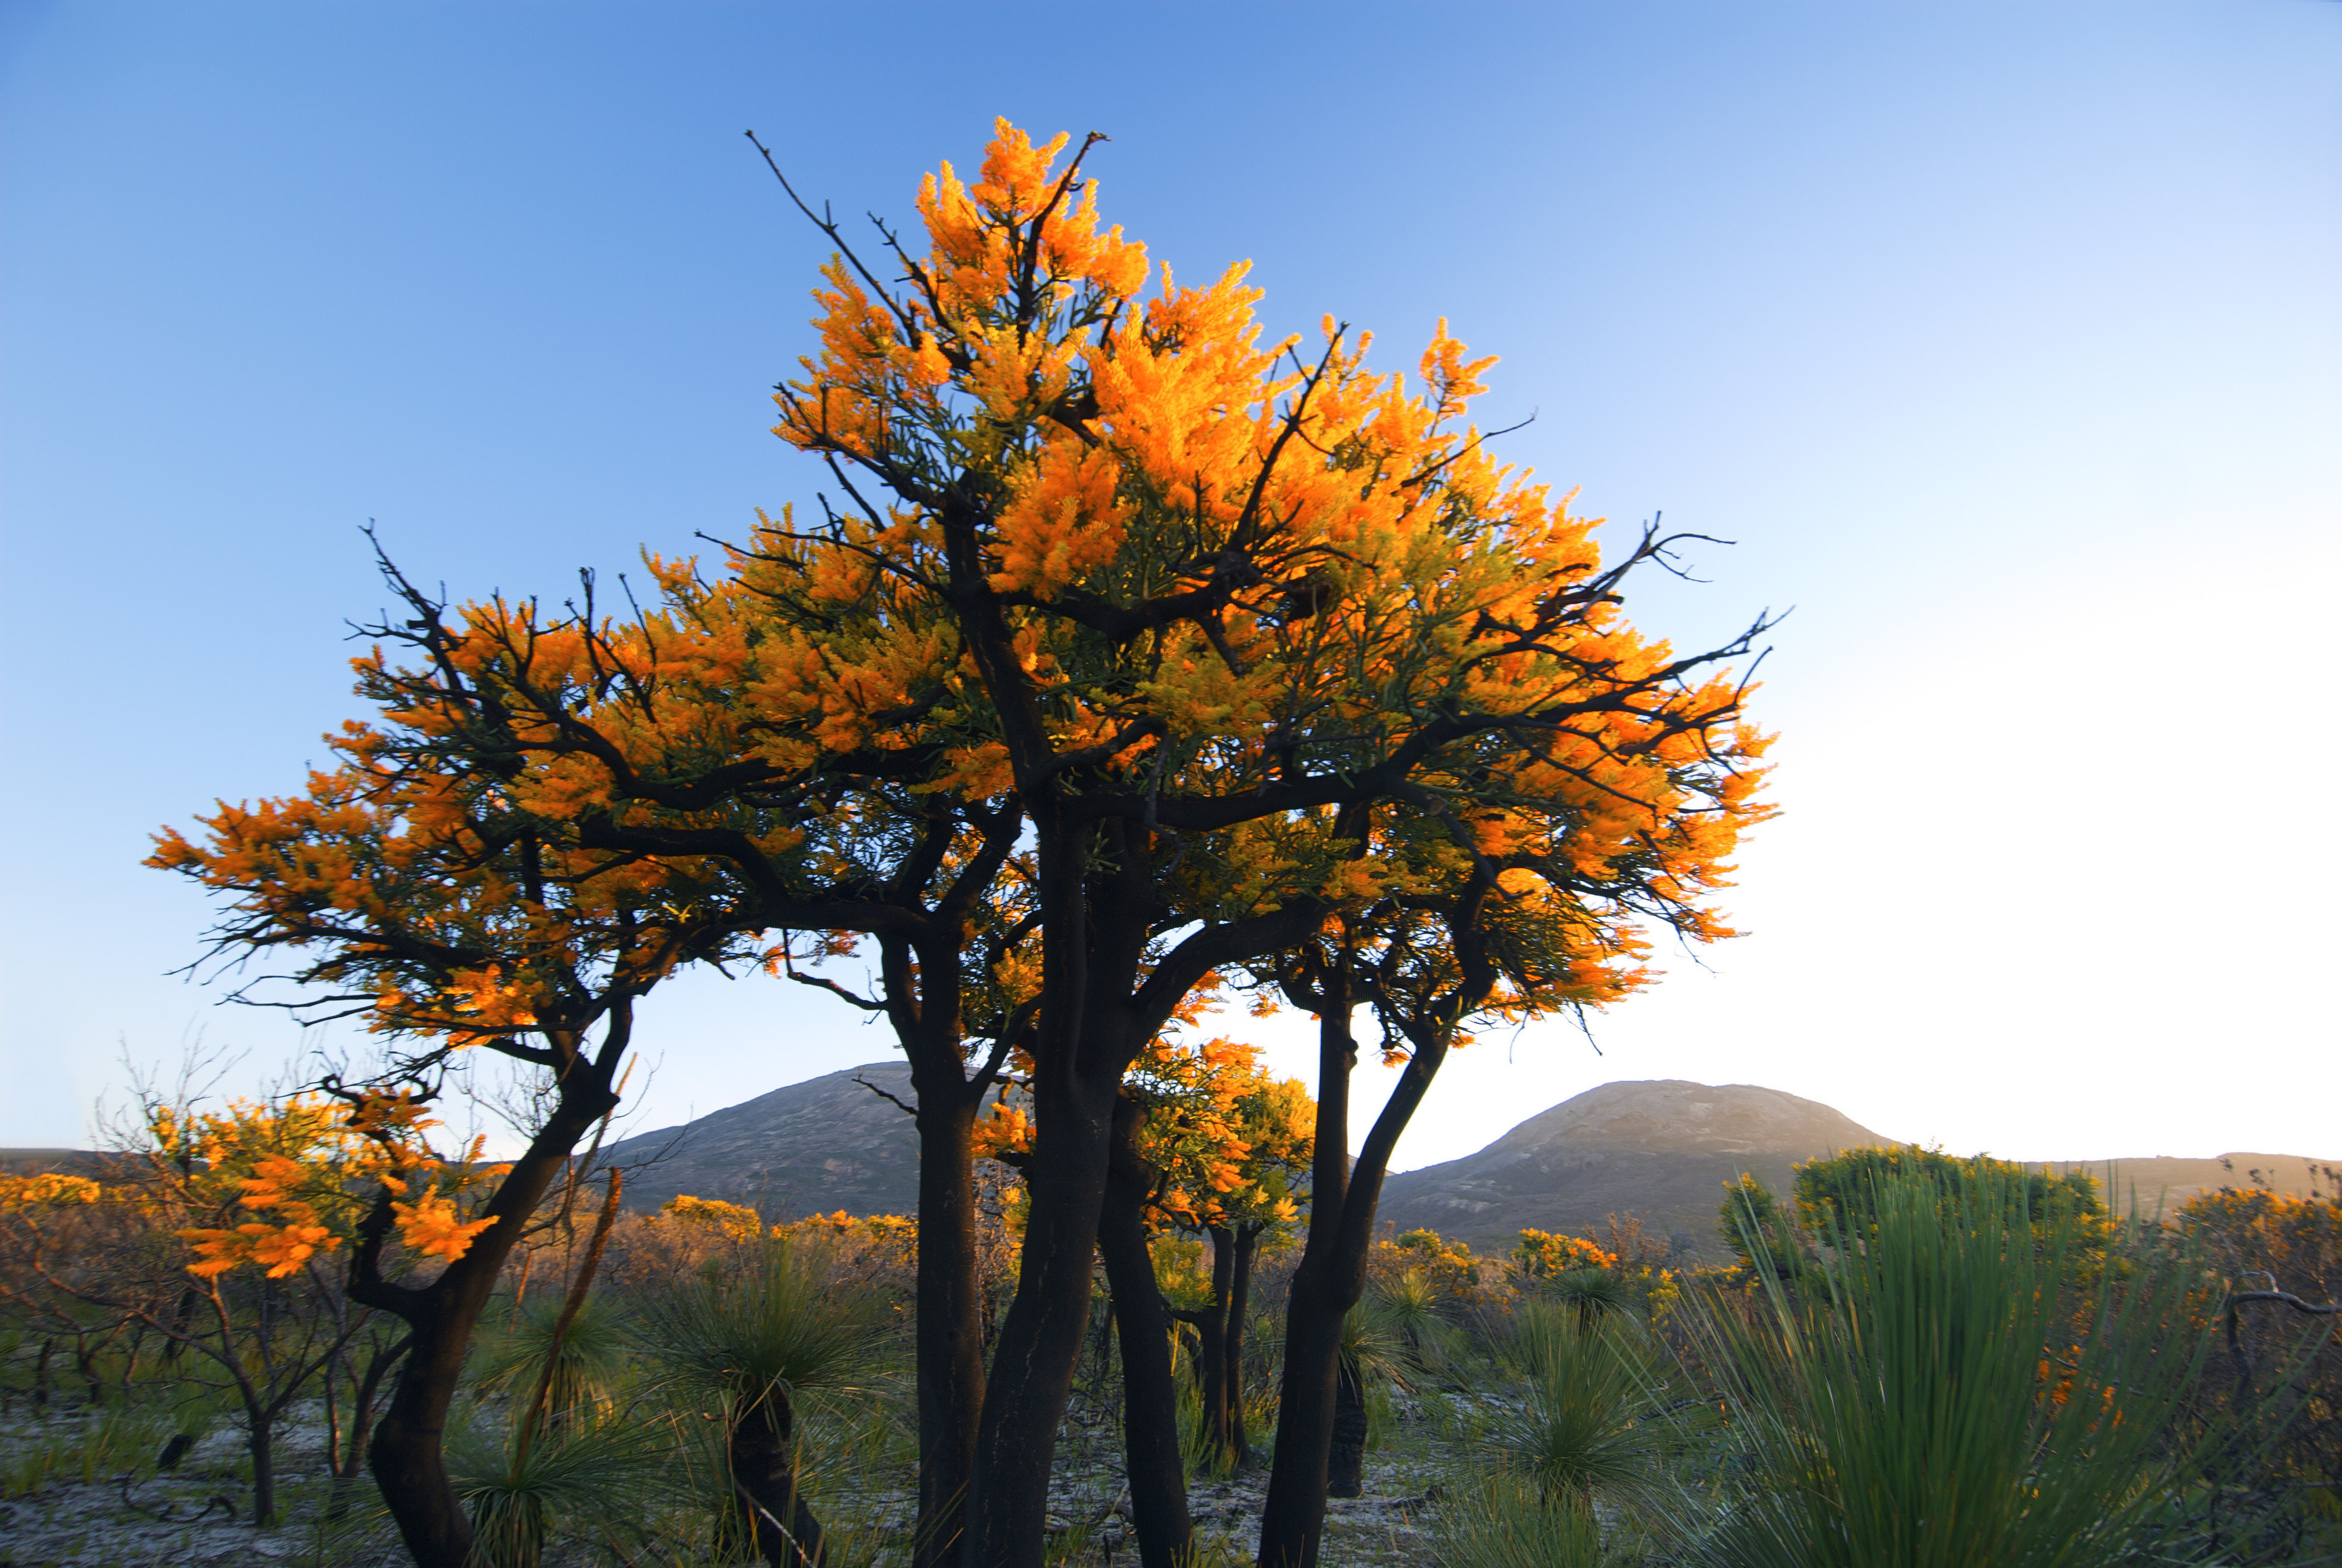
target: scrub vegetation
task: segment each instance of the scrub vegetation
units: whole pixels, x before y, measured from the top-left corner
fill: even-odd
[[[2307,1298],[2270,1282],[2329,1288],[2342,1244],[2342,1202],[2237,1188],[2193,1200],[2164,1224],[2115,1223],[2086,1181],[2045,1185],[2017,1166],[1867,1150],[1804,1168],[1797,1200],[1727,1193],[1721,1223],[1742,1254],[1734,1267],[1682,1266],[1627,1218],[1586,1239],[1528,1233],[1501,1259],[1420,1231],[1374,1243],[1366,1297],[1346,1322],[1323,1562],[1504,1568],[1595,1565],[2312,1563],[2342,1550],[2333,1438],[2342,1358]],[[447,1465],[483,1568],[596,1563],[907,1564],[918,1553],[915,1222],[841,1214],[774,1225],[742,1205],[684,1197],[653,1215],[600,1210],[586,1179],[549,1199],[495,1292],[452,1410]],[[123,1160],[115,1181],[9,1177],[1,1464],[13,1563],[399,1563],[406,1558],[386,1508],[356,1465],[391,1343],[379,1316],[347,1305],[331,1271],[293,1271],[179,1321],[169,1278],[131,1259],[198,1266],[202,1234],[155,1199]],[[1131,1360],[1167,1371],[1176,1483],[1191,1517],[1188,1561],[1246,1563],[1259,1551],[1297,1235],[1265,1226],[1253,1246],[1231,1368],[1205,1353],[1226,1310],[1235,1242],[1162,1216],[1146,1226],[1150,1273],[1169,1309],[1135,1348],[1101,1263],[1048,1484],[1047,1562],[1136,1563],[1144,1558],[1134,1495]],[[991,1166],[978,1226],[989,1350],[1015,1283],[1026,1202],[1010,1167]],[[280,1372],[285,1398],[261,1425],[235,1379],[204,1372],[206,1344]]]

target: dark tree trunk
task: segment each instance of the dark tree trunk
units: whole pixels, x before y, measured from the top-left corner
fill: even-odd
[[[125,1403],[129,1403],[135,1373],[142,1356],[148,1327],[143,1321],[135,1327],[121,1379],[121,1391]]]
[[[956,1560],[985,1387],[984,1321],[978,1271],[972,1131],[981,1089],[966,1082],[956,1039],[946,1062],[913,1059],[920,1152],[915,1336],[920,1460],[916,1568],[939,1568]]]
[[[735,1485],[750,1513],[756,1545],[764,1561],[774,1568],[821,1568],[825,1552],[821,1527],[798,1488],[795,1462],[793,1409],[785,1392],[775,1388],[740,1416],[727,1435],[727,1464]]]
[[[1174,1314],[1196,1327],[1198,1338],[1197,1369],[1207,1447],[1216,1464],[1234,1469],[1248,1461],[1248,1438],[1244,1421],[1243,1346],[1250,1277],[1262,1226],[1256,1223],[1206,1226],[1212,1247],[1211,1303],[1202,1310]]]
[[[1368,1429],[1362,1370],[1354,1358],[1342,1355],[1337,1368],[1336,1402],[1328,1463],[1327,1489],[1328,1497],[1355,1498],[1363,1491],[1363,1462]]]
[[[1245,1420],[1244,1353],[1250,1278],[1256,1257],[1262,1226],[1256,1223],[1236,1226],[1231,1283],[1226,1303],[1223,1353],[1229,1453],[1233,1463],[1241,1467],[1249,1462],[1249,1437]]]
[[[253,1468],[253,1517],[255,1524],[265,1527],[275,1523],[275,1506],[273,1454],[273,1412],[262,1408],[247,1412],[247,1450]]]
[[[976,1114],[1014,1037],[1030,1015],[1014,1012],[993,1023],[994,1056],[971,1075],[967,1063],[963,971],[976,914],[1016,844],[1022,817],[1014,810],[966,814],[941,808],[924,828],[916,849],[898,868],[889,896],[915,914],[914,929],[879,935],[883,1001],[872,1005],[886,1013],[911,1068],[920,1156],[914,1333],[920,1463],[913,1568],[946,1568],[960,1559],[986,1383],[984,1362],[988,1315],[980,1279],[972,1134]],[[983,844],[926,911],[919,912],[924,893],[946,868],[956,833],[966,822],[980,827]]]
[[[410,1328],[411,1345],[385,1412],[372,1438],[369,1465],[416,1568],[471,1568],[474,1532],[445,1470],[444,1433],[472,1333],[522,1229],[586,1134],[617,1103],[610,1084],[629,1033],[624,1009],[613,1012],[610,1034],[595,1059],[578,1054],[565,1074],[552,1114],[499,1184],[485,1213],[497,1219],[427,1286],[409,1287],[385,1281],[379,1273],[380,1253],[391,1231],[390,1194],[383,1192],[365,1222],[352,1260],[351,1298],[401,1318]]]
[[[1318,906],[1298,900],[1271,915],[1203,928],[1160,955],[1150,946],[1153,922],[1163,913],[1152,832],[1125,820],[1087,821],[1059,807],[1037,806],[1027,794],[1036,835],[1043,980],[1031,1076],[1036,1140],[1024,1172],[1030,1199],[1017,1284],[994,1354],[970,1481],[967,1546],[961,1568],[1040,1568],[1045,1557],[1047,1491],[1053,1456],[1086,1325],[1116,1100],[1128,1066],[1204,974],[1301,940],[1323,916]]]
[[[1320,1018],[1320,1046],[1310,1213],[1303,1258],[1291,1283],[1278,1423],[1259,1549],[1259,1568],[1312,1568],[1323,1523],[1336,1405],[1342,1321],[1349,1307],[1336,1274],[1338,1238],[1349,1179],[1347,1115],[1350,1076],[1356,1056],[1349,1028],[1354,998],[1347,969],[1337,965],[1325,977],[1315,1001]]]
[[[1034,809],[1044,979],[1030,1084],[1036,1128],[1025,1173],[1029,1198],[1016,1291],[1001,1324],[986,1393],[970,1487],[965,1568],[1041,1568],[1046,1546],[1047,1488],[1056,1441],[1090,1310],[1091,1283],[1119,1083],[1132,1054],[1112,1032],[1127,991],[1114,983],[1135,973],[1144,954],[1151,887],[1136,887],[1125,901],[1094,904],[1086,884],[1094,830],[1060,811]],[[1151,871],[1125,853],[1120,868],[1151,882]]]
[[[1203,1315],[1204,1347],[1197,1363],[1204,1380],[1204,1404],[1209,1447],[1217,1463],[1231,1466],[1238,1456],[1235,1429],[1236,1410],[1233,1402],[1232,1368],[1229,1363],[1230,1302],[1234,1293],[1236,1261],[1233,1226],[1209,1227],[1212,1247],[1211,1300]]]
[[[1336,1303],[1329,1312],[1322,1268],[1313,1277],[1297,1271],[1291,1290],[1279,1414],[1258,1559],[1261,1568],[1311,1568],[1323,1523],[1336,1415],[1342,1318],[1347,1309]]]
[[[1158,1286],[1146,1236],[1144,1208],[1158,1174],[1140,1156],[1136,1139],[1143,1114],[1125,1097],[1115,1108],[1113,1159],[1098,1227],[1098,1242],[1122,1337],[1126,1470],[1142,1568],[1176,1568],[1191,1554],[1193,1543],[1180,1444],[1177,1395],[1170,1357],[1171,1318]]]
[[[1336,1436],[1343,1320],[1363,1293],[1375,1213],[1392,1150],[1444,1060],[1447,1030],[1427,1043],[1420,1040],[1354,1163],[1346,1161],[1348,1079],[1356,1054],[1348,1028],[1353,996],[1349,978],[1329,965],[1317,999],[1321,1019],[1320,1069],[1310,1226],[1289,1301],[1286,1374],[1270,1487],[1265,1506],[1259,1568],[1315,1568]]]
[[[1002,1322],[986,1389],[971,1482],[966,1568],[1040,1568],[1046,1543],[1047,1487],[1056,1444],[1089,1314],[1113,1097],[1121,1074],[1118,1066],[1100,1094],[1094,1084],[1064,1082],[1073,1074],[1036,1074],[1036,1144],[1026,1174],[1030,1196],[1016,1292]],[[1135,1334],[1124,1323],[1126,1355]]]
[[[442,1446],[445,1423],[458,1382],[472,1324],[461,1313],[462,1302],[438,1298],[406,1320],[414,1324],[415,1345],[371,1442],[367,1464],[417,1568],[468,1568],[472,1559],[472,1529],[445,1471]]]
[[[76,1333],[75,1358],[76,1371],[86,1385],[85,1404],[94,1407],[103,1403],[104,1383],[95,1368],[95,1353],[87,1345],[86,1335]]]
[[[330,1475],[337,1477],[343,1473],[345,1449],[344,1428],[337,1392],[340,1367],[336,1362],[328,1363],[323,1374],[324,1403],[327,1430],[327,1469]]]
[[[183,1288],[175,1304],[165,1354],[165,1361],[175,1364],[184,1351],[195,1312],[200,1303],[200,1297],[193,1286]]]
[[[374,1355],[356,1387],[351,1412],[348,1442],[332,1482],[326,1518],[337,1520],[346,1515],[354,1484],[365,1467],[375,1405],[384,1377],[410,1349],[413,1338],[405,1337]]]
[[[1240,1411],[1236,1403],[1235,1371],[1230,1363],[1230,1302],[1234,1294],[1236,1257],[1234,1226],[1216,1225],[1206,1227],[1212,1244],[1210,1301],[1200,1312],[1183,1314],[1198,1331],[1197,1372],[1207,1454],[1217,1467],[1231,1467],[1241,1460]]]

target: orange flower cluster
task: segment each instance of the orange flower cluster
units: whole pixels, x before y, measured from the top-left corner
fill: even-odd
[[[1528,1228],[1521,1230],[1511,1258],[1517,1271],[1529,1279],[1546,1279],[1580,1267],[1607,1269],[1616,1267],[1619,1259],[1587,1239]]]
[[[93,1204],[99,1202],[105,1192],[102,1184],[94,1179],[61,1173],[42,1173],[25,1176],[0,1175],[0,1212],[37,1207],[60,1207]]]
[[[1006,1155],[1023,1155],[1030,1153],[1036,1126],[1022,1104],[1013,1104],[1003,1099],[996,1099],[986,1113],[975,1124],[972,1138],[976,1159],[1001,1160]]]
[[[1588,521],[1492,458],[1477,432],[1458,424],[1490,367],[1440,327],[1408,379],[1365,368],[1366,342],[1328,325],[1313,369],[1295,339],[1262,345],[1242,267],[1201,288],[1153,278],[1141,248],[1098,225],[1095,183],[1068,184],[1063,137],[1040,147],[1004,121],[973,188],[945,168],[922,193],[929,250],[907,258],[911,287],[882,298],[841,259],[817,294],[822,350],[778,395],[783,439],[871,473],[902,498],[885,516],[843,517],[827,534],[770,525],[735,567],[769,592],[794,577],[827,603],[867,605],[868,638],[824,659],[800,640],[795,708],[832,749],[912,743],[873,728],[874,712],[909,712],[922,690],[950,695],[932,714],[958,720],[975,667],[933,589],[956,568],[946,515],[921,476],[984,468],[1006,497],[967,537],[1013,626],[1018,660],[1057,754],[1102,747],[1105,763],[1223,801],[1289,770],[1309,746],[1361,772],[1423,747],[1428,714],[1472,714],[1460,772],[1431,761],[1421,782],[1489,805],[1439,816],[1444,848],[1388,856],[1311,854],[1309,823],[1271,812],[1236,826],[1221,904],[1270,908],[1299,891],[1359,905],[1492,862],[1507,899],[1567,905],[1567,952],[1541,980],[1556,1003],[1611,1001],[1640,981],[1639,920],[1655,916],[1701,941],[1730,934],[1697,900],[1720,886],[1738,830],[1766,814],[1754,801],[1766,740],[1736,718],[1743,690],[1724,677],[1692,683],[1665,644],[1642,641],[1620,621]],[[997,744],[954,749],[955,769],[935,787],[1005,788],[1005,752]],[[1218,587],[1232,554],[1246,561],[1242,590]],[[1210,602],[1210,614],[1141,613],[1139,606]]]
[[[828,1214],[816,1214],[772,1227],[771,1235],[777,1237],[841,1240],[852,1238],[904,1245],[915,1242],[918,1227],[916,1218],[892,1214],[856,1215],[842,1208]]]
[[[944,168],[920,197],[927,240],[895,292],[841,257],[818,292],[820,347],[778,395],[781,437],[876,481],[884,496],[812,526],[766,515],[719,572],[652,556],[661,599],[630,621],[544,617],[535,601],[485,600],[434,622],[425,665],[401,669],[378,650],[358,667],[385,719],[335,738],[345,764],[296,799],[220,810],[205,849],[165,834],[154,859],[235,895],[254,922],[314,931],[334,913],[415,931],[477,960],[417,967],[386,944],[361,964],[381,995],[376,1025],[486,1043],[546,1027],[566,977],[590,960],[661,973],[677,949],[614,934],[620,914],[703,906],[742,867],[819,910],[892,875],[903,825],[938,803],[997,802],[1049,784],[1016,755],[1074,758],[1188,844],[1175,889],[1196,918],[1236,919],[1309,898],[1346,912],[1391,911],[1476,875],[1494,876],[1510,932],[1501,1015],[1612,1002],[1643,983],[1648,923],[1704,941],[1731,934],[1707,904],[1757,804],[1766,740],[1740,719],[1744,685],[1634,632],[1617,614],[1619,578],[1656,541],[1606,568],[1592,520],[1495,457],[1467,416],[1491,365],[1439,328],[1410,374],[1370,370],[1366,338],[1331,325],[1308,355],[1296,339],[1264,344],[1242,267],[1202,286],[1180,285],[1097,216],[1096,190],[1064,167],[1065,148],[1002,125],[973,185]],[[1009,944],[988,978],[1010,1007],[1038,988],[1034,949]],[[981,648],[948,583],[980,580],[1001,644]],[[542,874],[535,884],[492,847],[525,824]],[[811,919],[835,952],[867,928]],[[969,864],[974,834],[962,831],[945,865]],[[439,765],[472,747],[496,765]],[[462,854],[484,871],[433,877]],[[1362,824],[1341,802],[1380,802]]]
[[[275,1104],[235,1100],[225,1112],[185,1114],[162,1106],[150,1117],[149,1133],[164,1170],[177,1170],[178,1198],[188,1211],[246,1215],[239,1223],[188,1226],[176,1232],[195,1255],[188,1272],[206,1280],[248,1263],[278,1279],[297,1272],[312,1256],[338,1250],[354,1233],[370,1186],[376,1183],[403,1197],[391,1203],[395,1229],[403,1244],[421,1254],[454,1262],[494,1220],[463,1218],[462,1206],[475,1190],[498,1179],[509,1167],[483,1162],[480,1142],[452,1164],[432,1154],[422,1134],[435,1124],[411,1092],[366,1094],[346,1109],[320,1094],[301,1094]]]
[[[1257,1046],[1218,1036],[1191,1045],[1164,1036],[1154,1042],[1126,1079],[1125,1092],[1146,1108],[1139,1140],[1142,1158],[1160,1174],[1151,1207],[1162,1218],[1194,1230],[1251,1222],[1285,1224],[1297,1218],[1313,1146],[1315,1106],[1300,1080],[1275,1080],[1259,1065]],[[997,1098],[974,1128],[976,1157],[995,1159],[1030,1153],[1038,1127],[1023,1104]]]
[[[719,1200],[706,1199],[681,1193],[661,1206],[660,1213],[663,1217],[707,1231],[728,1241],[738,1242],[755,1239],[765,1233],[764,1222],[754,1209]]]
[[[346,759],[338,770],[312,772],[304,794],[229,805],[200,817],[209,841],[197,844],[174,828],[158,832],[148,865],[182,874],[230,900],[222,936],[245,944],[324,949],[303,978],[366,990],[375,998],[365,1021],[376,1032],[428,1034],[460,1049],[535,1034],[579,988],[579,975],[615,961],[658,975],[676,962],[655,936],[626,944],[612,929],[633,904],[672,893],[656,866],[596,876],[609,858],[535,844],[526,858],[535,887],[512,855],[496,854],[496,824],[515,803],[484,797],[479,782],[402,754],[394,766],[390,734],[354,723],[326,741]],[[411,710],[395,715],[415,727],[398,744],[408,751],[439,727]]]
[[[245,1216],[239,1223],[188,1226],[175,1232],[195,1254],[186,1270],[200,1279],[211,1279],[245,1264],[261,1268],[270,1279],[296,1273],[312,1256],[338,1250],[352,1231],[358,1209],[355,1183],[362,1179],[365,1146],[339,1119],[330,1100],[306,1094],[276,1104],[237,1100],[223,1112],[184,1114],[164,1105],[150,1114],[148,1134],[165,1171],[176,1166],[177,1197],[189,1212]]]
[[[416,1253],[453,1263],[468,1252],[473,1240],[495,1223],[495,1218],[463,1219],[462,1206],[481,1189],[490,1187],[510,1171],[510,1165],[484,1161],[485,1138],[477,1138],[461,1158],[451,1163],[434,1154],[423,1134],[437,1124],[412,1090],[370,1091],[359,1095],[350,1113],[347,1124],[367,1140],[362,1170],[393,1193],[407,1194],[411,1201],[392,1201],[395,1227],[402,1243]]]
[[[1315,1105],[1299,1080],[1276,1080],[1260,1065],[1256,1045],[1216,1036],[1192,1045],[1159,1038],[1133,1070],[1130,1091],[1148,1108],[1140,1144],[1145,1159],[1162,1174],[1154,1206],[1164,1217],[1188,1228],[1221,1227],[1243,1223],[1287,1223],[1297,1218],[1313,1146]]]

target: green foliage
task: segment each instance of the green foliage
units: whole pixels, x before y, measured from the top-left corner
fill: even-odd
[[[160,1445],[175,1430],[168,1411],[115,1404],[84,1410],[54,1423],[38,1440],[13,1447],[0,1465],[0,1497],[13,1499],[35,1493],[54,1482],[74,1482],[89,1484],[105,1482],[123,1472],[135,1472],[148,1466]]]
[[[1347,1313],[1344,1321],[1341,1355],[1364,1387],[1385,1381],[1406,1387],[1412,1368],[1406,1343],[1390,1321],[1367,1302],[1363,1301]]]
[[[1212,1276],[1201,1237],[1194,1232],[1166,1229],[1155,1232],[1148,1239],[1148,1250],[1155,1267],[1158,1285],[1167,1303],[1176,1309],[1194,1311],[1206,1310],[1212,1305]]]
[[[1387,1348],[1385,1355],[1397,1363],[1396,1381],[1405,1384],[1412,1374],[1436,1374],[1446,1369],[1456,1352],[1456,1332],[1439,1314],[1444,1293],[1423,1270],[1410,1267],[1376,1291],[1366,1303],[1361,1319],[1361,1334],[1370,1334]]]
[[[499,1391],[517,1403],[529,1401],[550,1357],[555,1364],[544,1409],[556,1423],[572,1418],[597,1422],[607,1417],[635,1341],[621,1311],[602,1294],[588,1295],[561,1336],[556,1356],[554,1332],[565,1303],[558,1295],[547,1293],[525,1303],[505,1333],[485,1336],[479,1352],[475,1382],[481,1389]]]
[[[1607,1568],[1625,1563],[1625,1555],[1606,1547],[1602,1529],[1591,1508],[1579,1497],[1554,1497],[1516,1481],[1499,1478],[1483,1483],[1462,1508],[1443,1509],[1437,1558],[1443,1568]]]
[[[1748,1279],[1794,1280],[1813,1265],[1811,1251],[1791,1216],[1783,1211],[1777,1196],[1753,1174],[1744,1174],[1736,1183],[1726,1183],[1726,1195],[1720,1207],[1718,1229],[1728,1249],[1736,1256],[1741,1275]]]
[[[1589,1330],[1607,1318],[1627,1318],[1638,1294],[1616,1270],[1596,1267],[1571,1268],[1549,1281],[1545,1294],[1574,1314],[1581,1330]]]
[[[451,1432],[445,1453],[449,1473],[472,1520],[479,1568],[535,1568],[555,1529],[625,1536],[658,1495],[662,1467],[651,1429],[634,1423],[580,1425],[524,1443],[501,1424],[477,1419]]]
[[[2071,1246],[2102,1243],[2107,1233],[2106,1209],[2094,1179],[2077,1170],[2056,1177],[2018,1164],[1981,1155],[1962,1158],[1917,1145],[1857,1149],[1797,1165],[1795,1191],[1798,1222],[1811,1233],[1838,1233],[1858,1241],[1872,1234],[1877,1225],[1876,1198],[1883,1184],[1905,1176],[1923,1177],[1948,1194],[1962,1193],[1961,1203],[1973,1201],[1979,1182],[1986,1182],[2005,1205],[2004,1223],[2013,1223],[2021,1215],[2033,1228],[2062,1227]]]
[[[1536,1484],[1546,1498],[1588,1501],[1596,1488],[1633,1490],[1648,1483],[1666,1447],[1664,1423],[1658,1417],[1664,1380],[1654,1347],[1631,1325],[1618,1318],[1583,1328],[1576,1311],[1531,1301],[1517,1313],[1510,1349],[1525,1383],[1521,1403],[1491,1421],[1485,1438],[1509,1473]]]
[[[885,1325],[870,1298],[826,1290],[819,1258],[778,1238],[766,1242],[753,1266],[734,1276],[712,1269],[670,1290],[650,1294],[641,1305],[636,1340],[653,1359],[687,1390],[750,1405],[777,1391],[788,1397],[843,1389],[874,1369]]]
[[[1750,1483],[1735,1517],[1706,1546],[1709,1562],[1742,1568],[2074,1568],[2124,1561],[2175,1460],[2159,1447],[2202,1359],[2203,1334],[2186,1320],[2184,1270],[2080,1270],[2077,1256],[2099,1235],[2077,1204],[2032,1209],[2024,1184],[2005,1169],[1968,1164],[1878,1168],[1861,1208],[1869,1223],[1861,1238],[1833,1232],[1826,1290],[1788,1287],[1768,1271],[1755,1299],[1727,1296],[1702,1317],[1703,1350],[1731,1404],[1736,1449]],[[1764,1239],[1744,1231],[1746,1254],[1762,1253]]]
[[[723,1433],[730,1436],[766,1404],[801,1450],[796,1461],[800,1486],[820,1469],[805,1462],[797,1423],[806,1405],[864,1391],[877,1368],[886,1331],[883,1301],[870,1294],[833,1289],[821,1251],[777,1235],[764,1242],[747,1268],[729,1273],[713,1266],[677,1286],[650,1293],[638,1309],[638,1342],[676,1393],[721,1406]],[[701,1494],[713,1507],[719,1546],[751,1535],[730,1480],[729,1461],[719,1456],[713,1471],[700,1466]]]

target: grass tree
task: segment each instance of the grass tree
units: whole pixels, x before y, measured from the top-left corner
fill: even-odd
[[[1706,1560],[1723,1568],[2087,1568],[2134,1560],[2143,1523],[2159,1506],[2186,1458],[2166,1442],[2202,1361],[2206,1331],[2185,1312],[2189,1272],[2165,1261],[2110,1267],[2097,1249],[2103,1231],[2072,1204],[2043,1205],[2010,1174],[1988,1169],[1874,1172],[1862,1194],[1865,1231],[1826,1230],[1824,1273],[1792,1286],[1761,1273],[1752,1314],[1713,1309],[1704,1317],[1704,1350],[1728,1393],[1733,1433],[1752,1484],[1735,1517],[1706,1544]]]
[[[1588,1323],[1574,1309],[1531,1303],[1520,1309],[1508,1349],[1523,1375],[1522,1401],[1494,1422],[1488,1436],[1508,1472],[1536,1486],[1546,1500],[1588,1505],[1597,1489],[1632,1493],[1652,1480],[1664,1454],[1666,1423],[1660,1418],[1662,1372],[1657,1356],[1632,1324],[1621,1317]]]
[[[824,1531],[802,1489],[799,1457],[805,1402],[863,1388],[876,1369],[885,1330],[870,1300],[841,1295],[828,1288],[818,1251],[774,1237],[751,1266],[734,1273],[713,1269],[647,1299],[641,1308],[642,1344],[680,1388],[715,1404],[723,1424],[726,1473],[745,1531],[766,1563],[793,1568],[819,1568],[824,1557]]]

